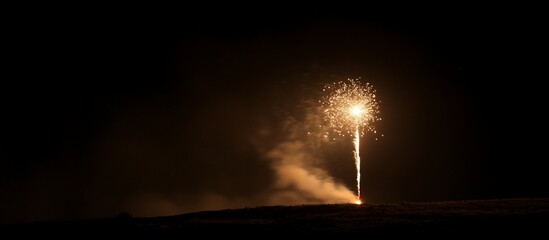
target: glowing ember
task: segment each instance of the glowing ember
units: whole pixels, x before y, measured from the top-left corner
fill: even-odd
[[[372,122],[382,120],[376,116],[379,112],[379,106],[376,100],[375,89],[368,83],[364,86],[360,84],[357,79],[348,79],[348,81],[342,81],[330,84],[325,87],[323,91],[328,92],[327,96],[321,101],[325,114],[324,119],[329,127],[336,133],[341,136],[350,135],[354,135],[353,144],[354,142],[354,156],[357,173],[357,199],[354,203],[359,204],[363,203],[360,199],[361,194],[360,189],[360,168],[361,162],[359,153],[360,147],[360,137],[364,135],[364,131],[370,131],[375,132]],[[328,137],[328,132],[324,137]]]

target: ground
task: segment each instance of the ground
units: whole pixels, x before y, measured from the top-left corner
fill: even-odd
[[[549,198],[538,198],[536,199],[508,199],[432,202],[389,203],[385,204],[335,204],[288,206],[272,206],[199,212],[173,216],[146,218],[133,217],[123,214],[115,218],[75,221],[53,222],[41,222],[1,226],[5,230],[23,230],[17,232],[28,233],[59,231],[65,233],[75,230],[88,233],[115,232],[129,234],[138,233],[144,236],[158,237],[164,234],[185,236],[196,233],[201,235],[234,234],[254,236],[270,236],[286,234],[329,235],[388,236],[418,234],[478,234],[503,235],[514,233],[529,236],[548,235],[549,219]]]

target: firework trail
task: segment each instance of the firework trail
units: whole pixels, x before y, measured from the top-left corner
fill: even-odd
[[[361,199],[360,182],[361,174],[360,167],[361,163],[360,154],[360,138],[365,132],[370,131],[375,133],[373,122],[381,120],[378,116],[379,110],[378,102],[376,99],[375,90],[371,84],[361,85],[358,79],[347,79],[347,81],[341,81],[326,85],[323,91],[328,93],[321,101],[324,111],[324,120],[329,128],[338,135],[343,136],[354,135],[354,156],[357,173],[357,201],[354,203],[361,204]],[[326,137],[329,137],[327,131]],[[335,140],[335,137],[330,138]]]
[[[356,174],[357,188],[357,201],[360,201],[361,192],[360,191],[360,181],[361,177],[360,166],[361,164],[359,148],[360,150],[360,140],[358,127],[357,126],[354,141],[354,145],[355,149],[354,152],[354,156],[356,168],[357,176]],[[358,202],[356,203],[361,203],[359,202]]]

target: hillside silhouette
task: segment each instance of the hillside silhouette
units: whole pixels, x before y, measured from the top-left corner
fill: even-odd
[[[283,206],[267,206],[263,207],[197,212],[173,216],[142,218],[132,216],[126,213],[114,218],[74,221],[37,222],[22,224],[2,225],[3,230],[14,230],[21,233],[91,233],[116,232],[130,235],[137,234],[144,236],[158,237],[164,234],[171,236],[185,236],[189,234],[211,235],[230,234],[257,236],[284,235],[289,234],[332,235],[345,234],[365,236],[387,236],[417,234],[475,234],[480,233],[494,235],[502,235],[510,233],[547,235],[547,228],[549,224],[549,198],[538,199],[511,199],[433,202],[414,202],[358,205],[352,204],[338,204]]]

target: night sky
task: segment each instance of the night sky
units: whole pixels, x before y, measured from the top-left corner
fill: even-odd
[[[547,121],[545,114],[547,51],[546,27],[536,13],[516,12],[446,10],[422,14],[411,12],[375,13],[374,9],[348,11],[300,11],[282,14],[255,12],[197,14],[192,9],[170,16],[159,15],[107,13],[101,14],[50,14],[12,19],[5,33],[5,74],[0,84],[2,124],[0,130],[0,222],[9,222],[106,217],[128,212],[136,216],[170,215],[193,211],[278,204],[331,203],[330,191],[317,195],[283,181],[277,172],[286,160],[275,159],[282,154],[327,182],[356,191],[351,139],[325,143],[307,134],[323,84],[357,77],[376,86],[383,121],[376,123],[377,134],[367,134],[362,140],[362,189],[366,202],[426,201],[549,196],[546,147]]]

